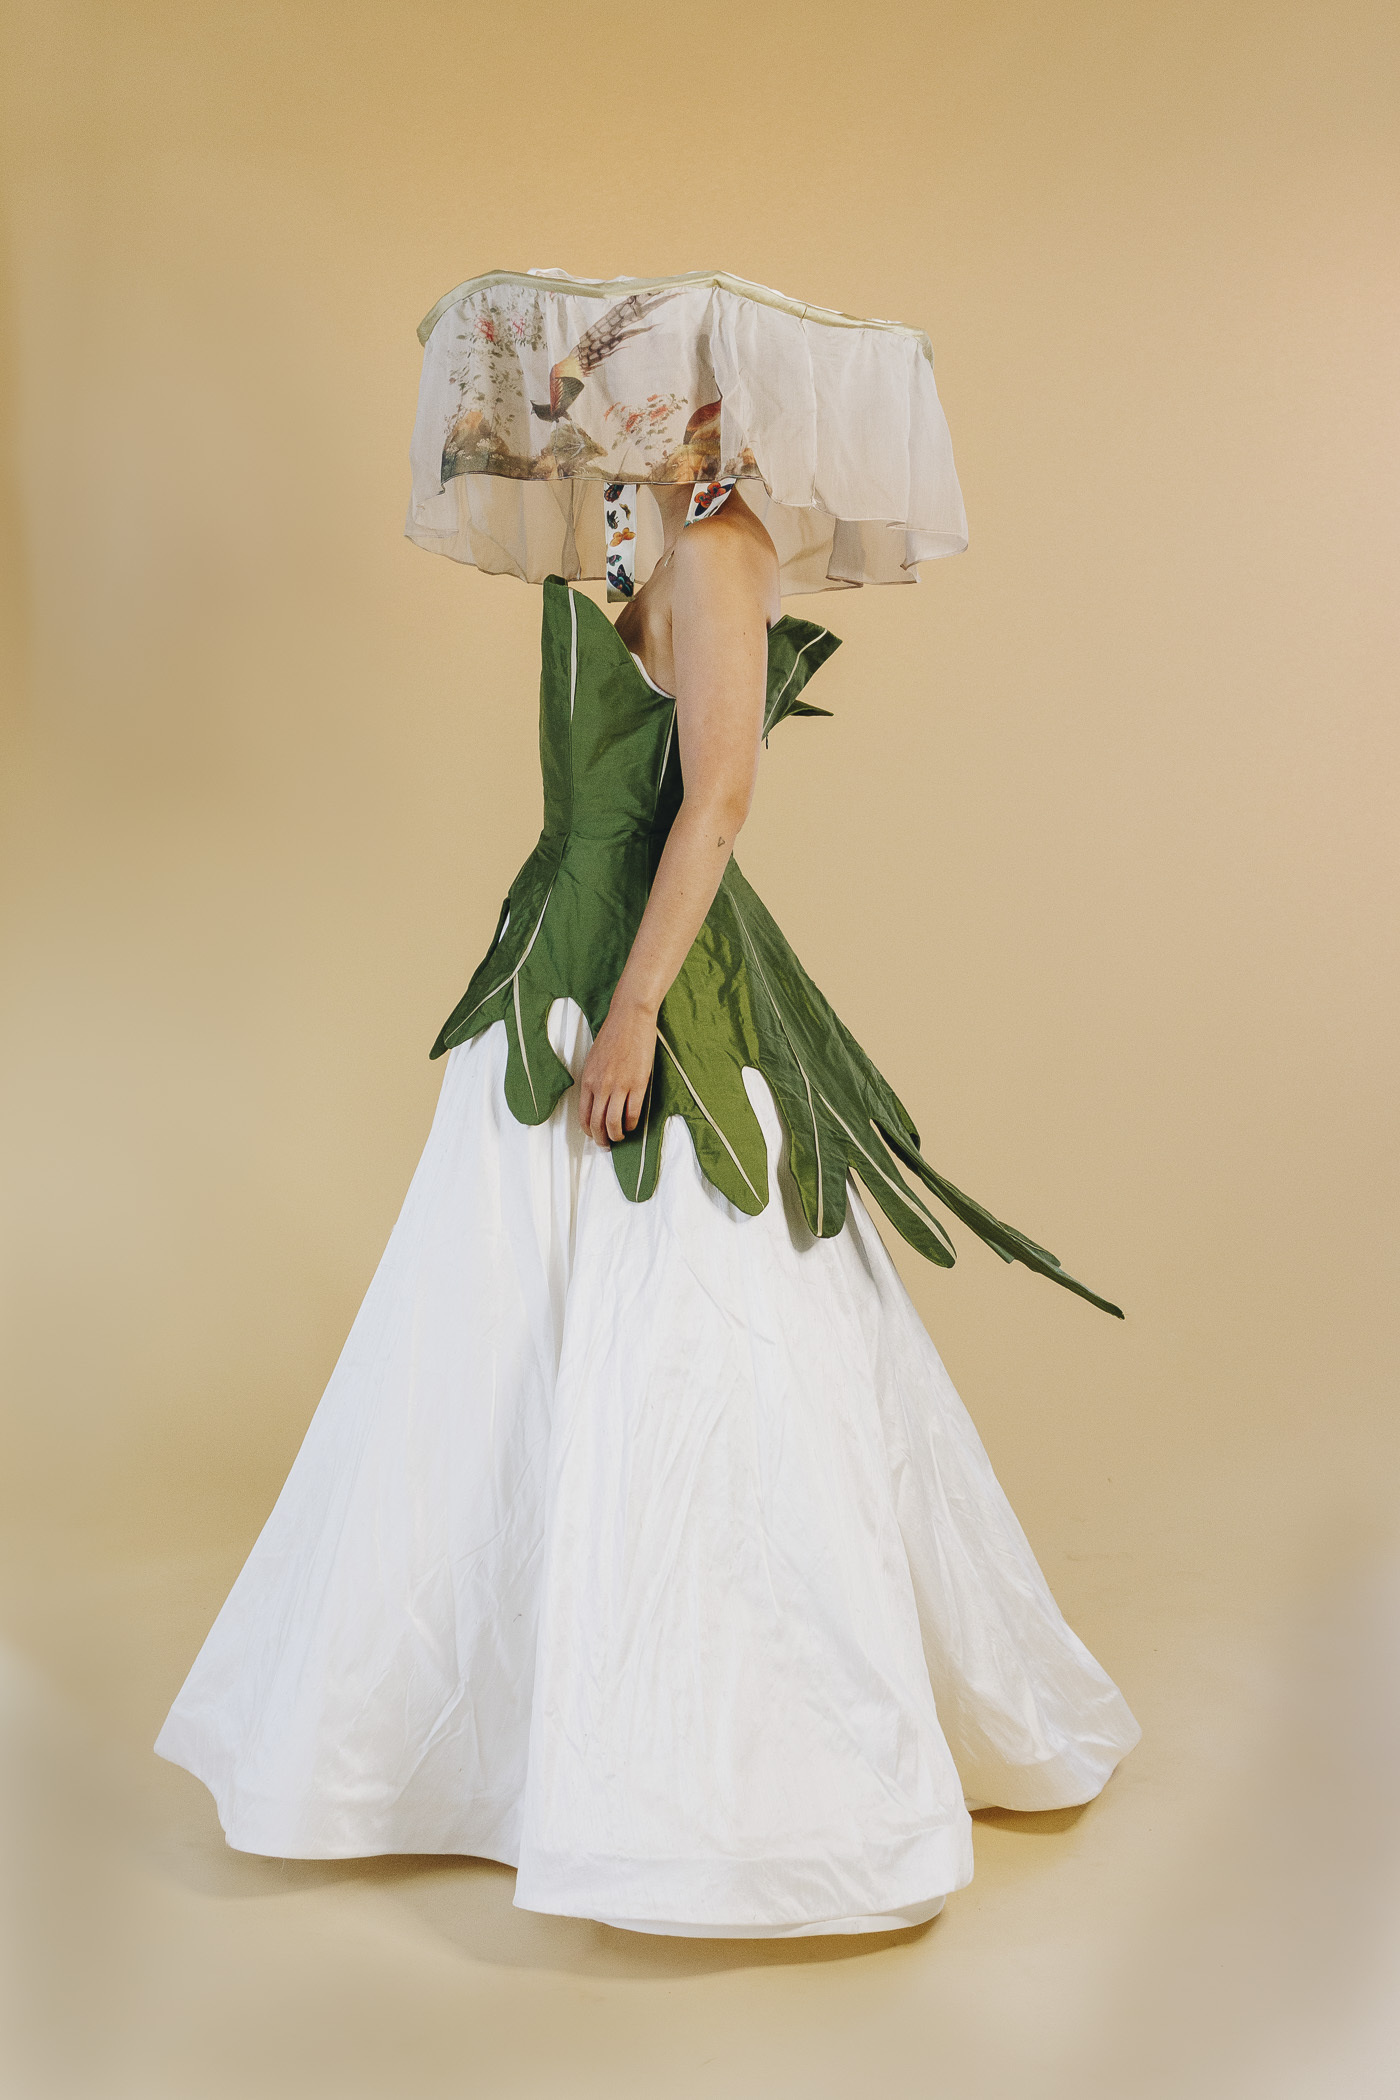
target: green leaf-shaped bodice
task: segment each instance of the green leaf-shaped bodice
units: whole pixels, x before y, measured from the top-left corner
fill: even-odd
[[[909,1113],[822,996],[731,857],[706,920],[660,1010],[655,1068],[642,1121],[611,1153],[621,1187],[631,1200],[646,1200],[656,1187],[666,1124],[677,1115],[687,1123],[704,1174],[740,1211],[755,1214],[768,1202],[767,1146],[741,1077],[746,1064],[764,1074],[788,1129],[792,1169],[811,1231],[829,1237],[844,1223],[848,1173],[853,1170],[902,1235],[931,1260],[950,1267],[955,1251],[940,1220],[899,1171],[900,1165],[1007,1260],[1019,1260],[1113,1313],[1117,1309],[1066,1274],[1054,1257],[946,1182],[923,1158]],[[525,1124],[543,1122],[573,1081],[548,1041],[547,1018],[555,998],[572,997],[597,1035],[632,945],[665,839],[683,795],[673,702],[648,683],[606,615],[591,600],[552,577],[544,585],[540,728],[545,827],[505,900],[492,944],[434,1045],[434,1057],[500,1020],[508,1033],[506,1096],[511,1111]],[[789,714],[825,714],[801,698],[807,681],[840,641],[811,622],[785,616],[770,631],[765,735]]]

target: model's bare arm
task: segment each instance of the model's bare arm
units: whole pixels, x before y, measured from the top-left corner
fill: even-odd
[[[753,796],[766,691],[768,614],[776,593],[776,565],[753,537],[700,528],[685,534],[677,551],[672,613],[679,753],[684,784],[683,801],[665,845],[642,920],[606,1017],[584,1067],[579,1086],[579,1119],[600,1145],[619,1138],[639,1120],[654,1061],[658,1010],[705,919]]]

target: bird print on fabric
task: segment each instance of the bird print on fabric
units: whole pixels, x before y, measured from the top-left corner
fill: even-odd
[[[534,417],[554,423],[565,417],[584,386],[586,377],[625,343],[650,329],[655,309],[683,289],[674,287],[657,292],[633,294],[611,307],[581,335],[572,349],[550,369],[548,403],[531,403]]]
[[[540,379],[527,377],[526,355],[545,350],[545,328],[537,294],[466,316],[455,340],[457,408],[444,433],[440,470],[443,486],[457,477],[482,474],[517,480],[597,480],[604,483],[679,482],[702,483],[759,476],[753,452],[743,444],[722,460],[721,404],[713,375],[693,345],[675,344],[659,309],[681,289],[671,288],[635,293],[611,303],[548,371],[547,401],[534,400]],[[618,369],[602,374],[582,403],[586,430],[571,414],[591,376],[626,344],[646,337],[643,359],[655,365],[655,384],[644,395],[624,385],[622,397],[613,398]]]

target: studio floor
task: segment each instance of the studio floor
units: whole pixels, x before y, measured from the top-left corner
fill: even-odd
[[[977,1815],[975,1879],[932,1925],[905,1935],[775,1944],[659,1940],[514,1909],[510,1871],[470,1859],[408,1858],[318,1865],[231,1853],[203,1787],[149,1752],[164,1709],[238,1565],[238,1548],[179,1558],[98,1557],[18,1538],[6,1576],[5,1791],[18,1877],[19,2053],[8,2090],[109,2100],[433,2100],[478,2093],[495,2100],[772,2099],[885,2093],[1091,2100],[1368,2100],[1392,2093],[1400,2042],[1393,1985],[1400,1953],[1400,1839],[1392,1783],[1400,1747],[1400,1563],[1386,1551],[1382,1498],[1369,1525],[1339,1503],[1336,1441],[1327,1460],[1202,1472],[1199,1493],[1159,1483],[1148,1508],[1117,1507],[1112,1536],[1090,1547],[1051,1537],[1036,1542],[1071,1615],[1129,1692],[1145,1739],[1094,1805],[1048,1816]]]

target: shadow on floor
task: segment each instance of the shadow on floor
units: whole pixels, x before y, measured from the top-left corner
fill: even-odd
[[[402,1855],[339,1861],[279,1860],[233,1851],[226,1843],[202,1788],[153,1835],[147,1849],[149,1863],[164,1877],[200,1895],[222,1901],[269,1901],[332,1888],[357,1888],[393,1902],[439,1942],[472,1961],[498,1966],[642,1980],[696,1976],[740,1969],[851,1961],[894,1947],[917,1944],[937,1929],[940,1919],[901,1931],[776,1940],[704,1939],[635,1933],[588,1921],[525,1911],[514,1907],[514,1869],[475,1858]]]
[[[334,1887],[358,1888],[394,1903],[439,1942],[474,1962],[579,1975],[668,1979],[752,1968],[849,1962],[900,1946],[914,1946],[938,1929],[941,1919],[902,1931],[779,1940],[703,1939],[628,1932],[586,1920],[550,1916],[515,1908],[513,1869],[485,1859],[403,1855],[339,1861],[276,1860],[234,1851],[225,1842],[204,1789],[191,1781],[189,1796],[164,1823],[151,1848],[158,1870],[188,1889],[223,1901],[272,1900]],[[1033,1814],[991,1809],[975,1812],[976,1824],[1035,1837],[1060,1836],[1076,1827],[1084,1806]]]
[[[973,1824],[1031,1835],[1058,1835],[1073,1830],[1091,1804],[1084,1803],[1065,1808],[1038,1812],[1019,1812],[996,1808],[983,1809],[973,1812]]]

